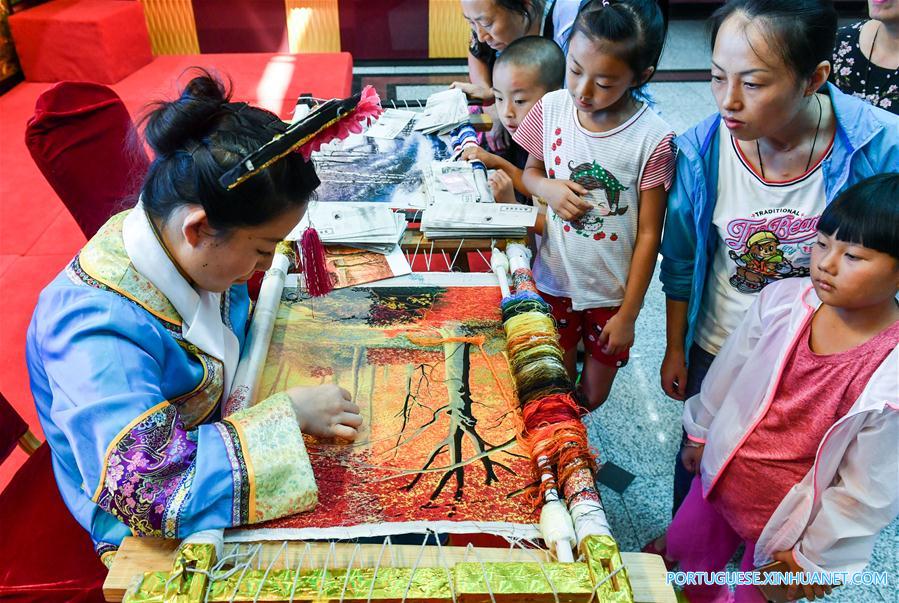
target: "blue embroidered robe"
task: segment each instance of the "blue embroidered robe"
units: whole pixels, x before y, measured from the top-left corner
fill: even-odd
[[[101,556],[131,534],[181,538],[198,530],[243,525],[308,510],[317,503],[317,492],[310,464],[289,398],[282,392],[223,419],[219,416],[223,385],[223,363],[182,339],[180,317],[166,297],[135,269],[126,252],[121,232],[126,212],[112,218],[42,293],[27,335],[27,360],[33,394],[43,429],[52,450],[54,470],[63,499],[81,525],[89,531]],[[250,304],[245,286],[234,286],[222,296],[222,321],[233,330],[243,347]]]

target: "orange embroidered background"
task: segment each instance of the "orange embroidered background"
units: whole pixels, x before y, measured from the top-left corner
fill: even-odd
[[[365,417],[365,426],[355,447],[307,441],[320,492],[317,510],[255,527],[303,528],[418,521],[537,523],[537,515],[522,492],[531,480],[529,461],[514,441],[516,413],[502,394],[503,390],[514,398],[514,389],[503,353],[505,346],[499,315],[500,294],[497,287],[426,287],[404,288],[361,287],[336,291],[326,297],[282,303],[263,380],[261,396],[296,385],[336,383],[352,392]],[[414,344],[410,339],[484,336],[483,348],[500,381],[501,389],[478,345],[471,343],[445,343],[429,347]],[[382,526],[381,534],[402,532]]]

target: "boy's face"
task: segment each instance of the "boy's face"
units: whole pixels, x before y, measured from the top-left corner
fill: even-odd
[[[846,242],[819,232],[811,254],[810,273],[818,296],[825,303],[832,306],[849,310],[858,310],[876,305],[895,296],[899,288],[899,260],[888,254],[859,245]]]
[[[540,81],[538,66],[523,66],[501,63],[493,71],[493,91],[495,96],[498,115],[503,125],[510,133],[514,133],[528,112],[548,91]]]

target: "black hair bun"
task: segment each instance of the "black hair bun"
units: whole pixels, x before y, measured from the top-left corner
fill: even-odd
[[[183,149],[189,150],[211,131],[215,123],[215,117],[222,114],[223,109],[230,98],[230,92],[222,81],[201,69],[201,75],[193,78],[184,88],[179,98],[173,101],[163,101],[156,104],[154,110],[147,116],[145,134],[148,143],[157,155],[167,155]]]

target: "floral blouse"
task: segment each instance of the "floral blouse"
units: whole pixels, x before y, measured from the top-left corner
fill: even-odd
[[[899,70],[885,68],[871,63],[859,46],[859,40],[861,29],[865,22],[862,21],[839,29],[832,59],[834,68],[830,78],[836,86],[846,93],[863,99],[875,106],[885,109],[895,114],[899,114]],[[864,50],[870,51],[870,47]]]

